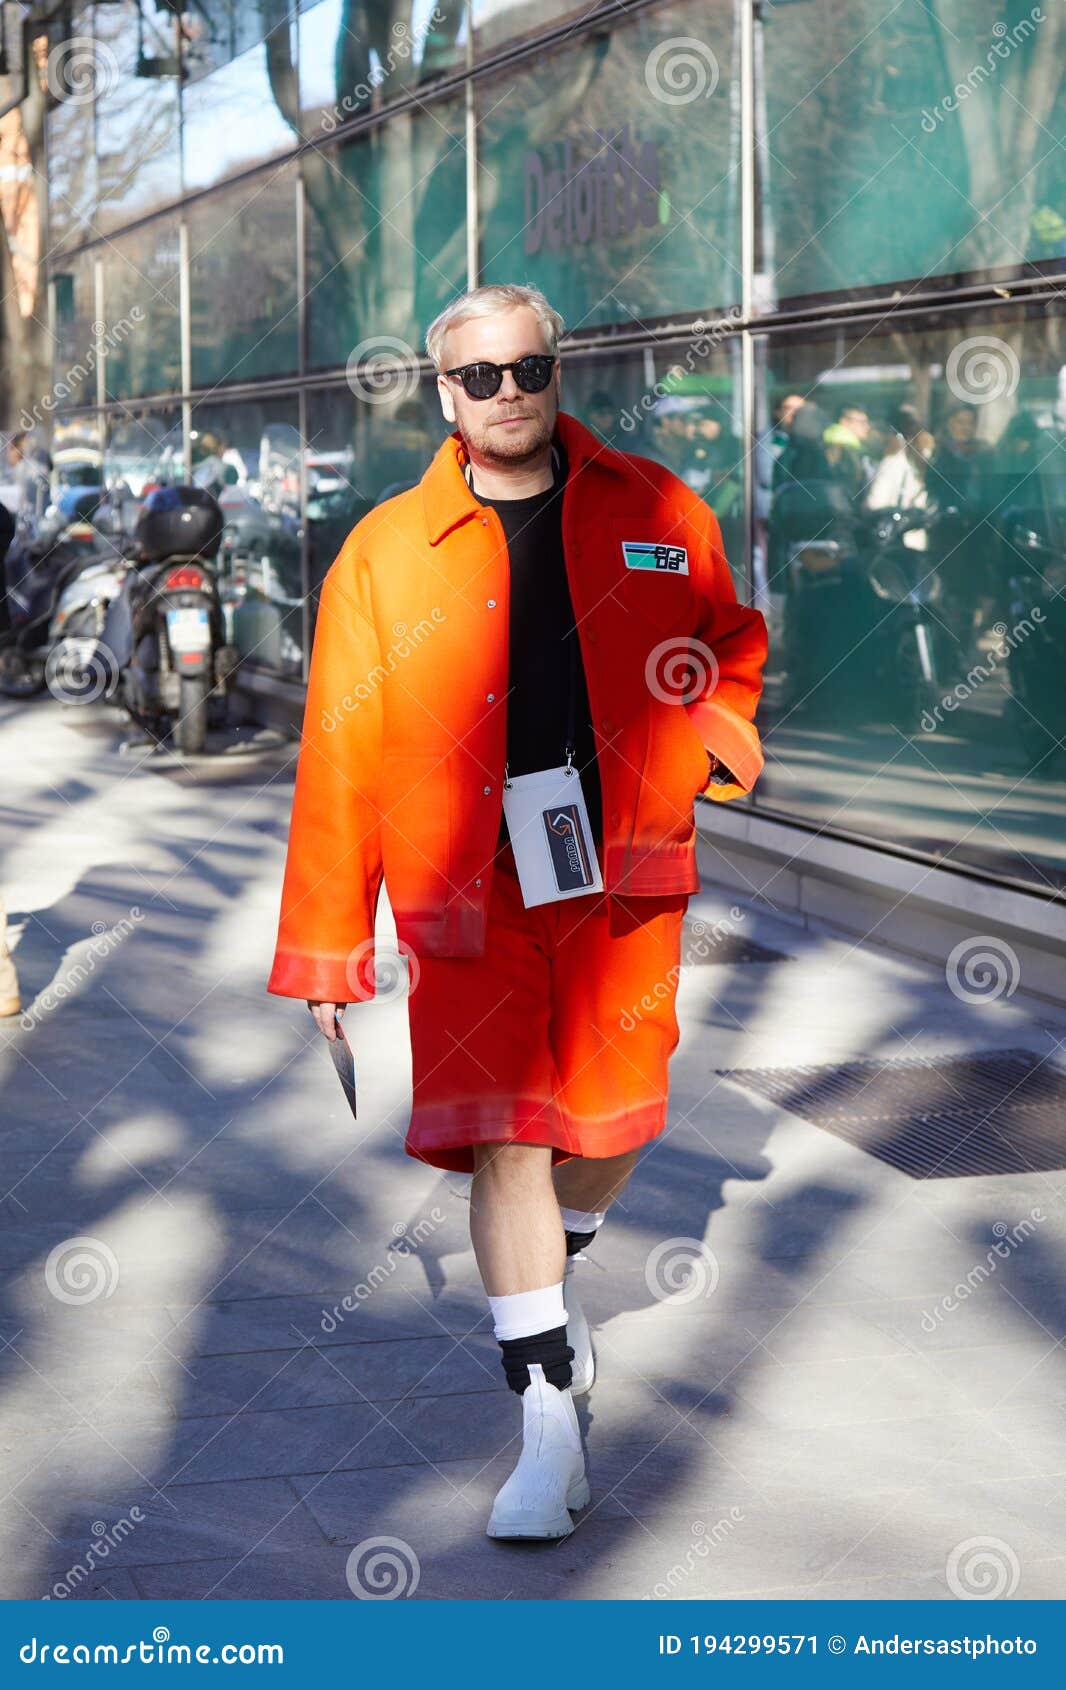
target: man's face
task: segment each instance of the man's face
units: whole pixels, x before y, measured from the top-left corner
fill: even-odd
[[[781,401],[778,412],[778,420],[784,428],[789,428],[796,414],[804,402],[803,397],[795,394],[789,394]]]
[[[458,378],[438,375],[438,389],[445,418],[456,425],[467,447],[482,459],[514,463],[534,458],[550,444],[559,407],[560,367],[556,362],[548,387],[539,393],[526,393],[516,386],[512,371],[505,371],[500,389],[492,398],[480,401],[469,398]],[[543,330],[534,312],[525,306],[490,317],[474,318],[451,330],[445,343],[444,364],[446,369],[482,361],[505,365],[531,354],[542,354],[548,351]]]
[[[847,425],[858,439],[862,440],[866,438],[870,429],[870,421],[868,416],[862,409],[851,409],[844,413],[841,420]]]
[[[702,416],[695,419],[694,428],[694,434],[696,438],[705,442],[713,442],[719,438],[722,431],[720,422],[717,418],[709,416]]]

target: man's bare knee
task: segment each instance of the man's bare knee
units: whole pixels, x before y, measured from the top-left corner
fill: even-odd
[[[507,1186],[550,1181],[551,1169],[551,1147],[509,1142],[498,1142],[473,1145],[474,1175],[476,1181]]]

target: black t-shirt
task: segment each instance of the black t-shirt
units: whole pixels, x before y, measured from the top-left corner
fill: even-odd
[[[512,776],[565,764],[572,642],[578,640],[565,563],[562,533],[562,502],[567,470],[566,457],[557,446],[559,459],[554,487],[526,498],[508,499],[475,494],[481,504],[494,507],[504,529],[510,565],[509,686],[507,701],[507,766]],[[602,800],[584,668],[578,643],[576,667],[575,755],[595,843],[602,844]],[[506,824],[501,818],[500,843],[507,839]]]

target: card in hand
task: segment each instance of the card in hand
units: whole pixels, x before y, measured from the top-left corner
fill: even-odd
[[[331,1057],[353,1117],[357,1118],[356,1099],[356,1080],[354,1054],[345,1034],[341,1020],[335,1013],[334,1022],[337,1038],[327,1042]]]

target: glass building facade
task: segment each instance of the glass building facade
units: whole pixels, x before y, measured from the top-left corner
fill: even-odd
[[[227,517],[224,588],[244,666],[281,690],[305,677],[318,585],[348,531],[376,502],[416,480],[445,432],[422,339],[432,315],[465,286],[510,279],[541,285],[565,318],[564,404],[611,443],[664,460],[717,511],[739,594],[765,609],[772,645],[762,717],[768,764],[753,803],[763,813],[1052,896],[1066,883],[1066,23],[1061,6],[981,0],[652,0],[576,7],[563,0],[203,0],[185,12],[122,0],[75,9],[75,34],[94,40],[94,86],[49,114],[49,232],[57,433],[91,431],[129,491],[185,475],[217,488]]]

